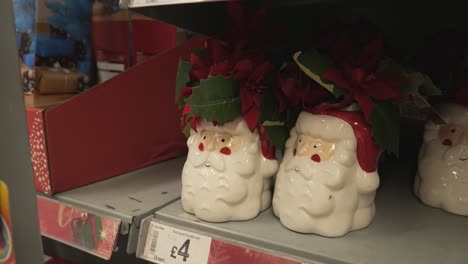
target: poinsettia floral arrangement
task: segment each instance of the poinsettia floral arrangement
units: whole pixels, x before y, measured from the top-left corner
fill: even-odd
[[[347,31],[336,35],[332,45],[325,48],[313,48],[298,52],[293,55],[294,60],[303,72],[322,87],[333,94],[336,102],[330,102],[314,107],[314,111],[340,110],[348,107],[353,104],[357,105],[364,117],[371,126],[374,139],[381,149],[397,155],[399,148],[399,134],[400,110],[399,106],[403,101],[405,97],[409,80],[401,71],[393,71],[389,69],[387,59],[384,55],[384,47],[382,39],[378,34],[363,40]],[[312,109],[305,107],[305,111]]]
[[[203,118],[214,123],[221,125],[231,121],[240,116],[244,118],[251,131],[258,130],[262,138],[267,139],[266,144],[272,144],[277,147],[281,147],[285,139],[276,139],[284,135],[278,135],[278,128],[284,124],[285,116],[277,107],[279,103],[273,92],[273,80],[276,70],[274,64],[269,61],[265,52],[261,50],[246,51],[240,46],[231,47],[217,39],[208,39],[205,43],[205,48],[201,50],[194,50],[190,56],[189,62],[180,60],[176,83],[177,102],[183,108],[182,115],[182,129],[187,132],[190,128],[196,131],[196,124],[198,119]],[[274,149],[270,147],[270,151],[274,157]]]
[[[257,130],[262,140],[262,147],[264,152],[269,152],[268,157],[274,157],[276,148],[283,149],[288,133],[285,125],[286,119],[286,109],[277,88],[278,64],[272,61],[270,52],[265,41],[272,38],[272,34],[264,30],[265,10],[259,9],[249,16],[241,7],[239,3],[228,3],[228,14],[234,24],[230,29],[222,33],[216,38],[207,38],[203,49],[192,51],[188,61],[180,60],[178,70],[176,82],[176,101],[182,109],[181,128],[187,136],[191,128],[197,132],[196,123],[202,118],[221,126],[239,117],[243,118],[252,132]]]

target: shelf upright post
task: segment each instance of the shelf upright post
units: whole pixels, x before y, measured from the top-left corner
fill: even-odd
[[[0,59],[0,132],[0,178],[7,186],[9,190],[10,214],[12,225],[12,238],[16,264],[29,264],[44,263],[42,244],[39,227],[36,200],[29,149],[26,116],[21,86],[19,60],[16,43],[12,0],[0,1],[0,34],[1,38]]]

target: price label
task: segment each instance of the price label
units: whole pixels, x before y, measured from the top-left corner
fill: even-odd
[[[151,222],[149,226],[143,254],[143,258],[154,263],[165,264],[202,264],[207,263],[211,245],[211,238],[187,231],[168,226],[155,222]]]

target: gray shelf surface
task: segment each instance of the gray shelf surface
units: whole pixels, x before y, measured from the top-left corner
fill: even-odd
[[[131,254],[135,252],[137,243],[140,224],[142,219],[153,213],[157,210],[179,198],[181,190],[180,177],[183,165],[187,157],[183,156],[171,160],[163,161],[147,167],[118,176],[82,187],[54,195],[52,198],[70,205],[85,209],[95,213],[120,219],[122,223],[121,233],[125,234],[129,233],[127,249],[127,253]]]
[[[403,264],[423,263],[428,264],[452,264],[468,263],[468,217],[452,215],[441,210],[428,207],[420,203],[413,195],[410,188],[413,175],[409,166],[395,161],[389,161],[380,174],[382,179],[376,199],[377,210],[375,219],[368,228],[352,232],[341,238],[328,238],[310,234],[301,234],[286,229],[272,213],[271,208],[262,213],[255,219],[243,222],[209,223],[198,220],[193,216],[184,212],[179,200],[156,212],[155,218],[179,228],[207,234],[215,239],[223,240],[280,256],[287,257],[308,263],[327,263],[336,264],[340,263]]]

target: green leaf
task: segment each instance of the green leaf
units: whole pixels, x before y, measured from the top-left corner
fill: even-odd
[[[333,83],[322,79],[322,76],[331,68],[335,66],[333,61],[330,57],[326,55],[322,55],[315,51],[307,51],[303,52],[298,52],[293,55],[294,60],[305,74],[315,81],[323,87],[335,95],[335,98],[345,94],[344,90],[339,88]]]
[[[284,121],[286,117],[284,113],[280,113],[279,110],[279,102],[278,100],[271,89],[268,89],[263,92],[261,99],[259,122],[261,124],[266,121]]]
[[[441,91],[432,81],[428,76],[422,73],[415,71],[409,67],[403,65],[390,58],[386,58],[379,63],[377,71],[382,72],[383,71],[399,75],[405,76],[408,80],[406,84],[401,87],[402,91],[405,95],[419,93],[423,95],[428,96],[440,95]]]
[[[183,129],[182,133],[183,131],[183,133],[187,138],[190,137],[190,133],[191,127],[189,122],[188,122]]]
[[[415,72],[411,73],[405,74],[405,78],[406,76],[409,82],[405,85],[408,93],[412,94],[419,93],[425,96],[429,96],[440,95],[441,93],[440,89],[435,86],[435,85],[430,78],[426,75],[419,72]]]
[[[321,77],[322,76],[331,68],[334,67],[334,63],[332,59],[328,56],[326,55],[322,55],[315,51],[304,51],[297,57],[297,61],[302,65],[315,74]]]
[[[197,49],[193,50],[190,52],[194,54],[201,59],[205,59],[207,57],[205,51],[206,50],[200,49]]]
[[[266,126],[265,129],[266,134],[268,139],[273,146],[282,151],[284,150],[286,141],[288,137],[288,129],[284,126]]]
[[[377,72],[381,72],[383,71],[395,74],[399,74],[400,75],[405,73],[412,72],[413,71],[403,65],[394,60],[390,58],[386,57],[380,62],[379,63],[377,67]]]
[[[200,81],[200,89],[195,92],[196,88],[193,93],[202,96],[203,99],[208,101],[213,100],[219,100],[221,99],[237,97],[238,95],[237,83],[233,76],[227,78],[221,75],[216,76],[208,76],[208,78]]]
[[[222,125],[234,119],[241,114],[241,102],[240,98],[237,94],[237,83],[233,77],[226,78],[220,75],[218,76],[210,76],[205,80],[201,80],[200,87],[193,89],[192,96],[185,99],[185,102],[191,106],[194,113],[198,116],[203,117],[208,121],[217,121]]]
[[[338,98],[345,96],[347,93],[347,91],[335,85],[333,91],[333,93],[337,99]]]
[[[178,97],[181,91],[187,84],[190,80],[190,72],[192,65],[192,63],[187,61],[179,60],[178,70],[176,78],[176,86],[175,97],[175,101],[178,102]]]
[[[400,115],[399,108],[397,105],[387,101],[375,102],[372,114],[369,120],[371,125],[374,138],[376,142],[382,149],[394,154],[398,157],[399,147],[400,121]]]

